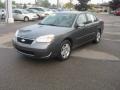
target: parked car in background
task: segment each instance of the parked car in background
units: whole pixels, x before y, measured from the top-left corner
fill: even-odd
[[[45,17],[53,13],[53,11],[47,8],[41,7],[33,7],[28,9],[34,9],[38,11],[39,11],[40,14],[39,15],[44,18]]]
[[[59,10],[57,9],[49,9],[53,12],[59,12]]]
[[[32,9],[26,9],[28,12],[33,13],[37,15],[39,19],[42,19],[41,14],[38,10]]]
[[[44,58],[57,57],[61,60],[65,60],[69,58],[71,53],[72,49],[89,42],[93,42],[98,43],[100,42],[104,27],[104,22],[100,20],[94,15],[93,14],[88,12],[83,12],[72,11],[68,12],[61,12],[50,15],[40,22],[40,23],[22,28],[18,30],[17,31],[14,38],[13,39],[13,44],[14,46],[18,51],[19,52],[24,55],[33,57]]]
[[[120,16],[120,8],[118,9],[113,12],[114,15],[119,16]]]
[[[6,13],[5,9],[0,9],[0,19],[5,19],[6,15]]]
[[[31,20],[35,20],[39,18],[38,17],[36,14],[28,12],[27,10],[23,9],[14,9],[13,12],[13,16],[14,20],[22,20],[26,22]]]

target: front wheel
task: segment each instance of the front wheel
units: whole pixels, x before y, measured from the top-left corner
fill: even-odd
[[[101,32],[99,30],[96,35],[96,37],[94,41],[95,43],[99,43],[101,40]]]
[[[71,43],[67,40],[66,40],[62,42],[61,45],[59,52],[59,56],[58,56],[61,61],[63,61],[69,59],[71,52]]]
[[[28,22],[29,20],[28,16],[27,18],[26,16],[24,19],[24,22]]]

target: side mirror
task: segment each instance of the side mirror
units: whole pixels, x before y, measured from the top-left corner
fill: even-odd
[[[84,27],[86,25],[84,24],[80,24],[79,27]]]
[[[85,26],[85,24],[77,24],[76,22],[75,27],[76,28],[86,27]]]

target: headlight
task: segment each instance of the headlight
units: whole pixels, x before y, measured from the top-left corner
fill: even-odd
[[[41,16],[45,16],[45,14],[41,14]]]
[[[17,30],[15,34],[15,37],[17,37],[19,32],[19,30]]]
[[[36,40],[36,42],[47,43],[49,43],[53,41],[55,36],[53,35],[46,35],[44,36],[38,37]]]

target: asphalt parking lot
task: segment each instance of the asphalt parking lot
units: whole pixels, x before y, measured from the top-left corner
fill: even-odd
[[[120,21],[119,16],[114,16],[106,14],[98,14],[98,17],[105,21],[105,28],[102,40],[99,44],[94,44],[90,43],[74,50],[69,60],[62,62],[59,61],[54,59],[44,60],[39,60],[28,58],[26,58],[18,54],[15,49],[13,49],[11,42],[12,37],[14,36],[14,32],[18,29],[27,25],[35,24],[36,23],[40,21],[24,23],[22,22],[17,22],[14,24],[4,25],[6,24],[0,24],[0,90],[120,90]]]

